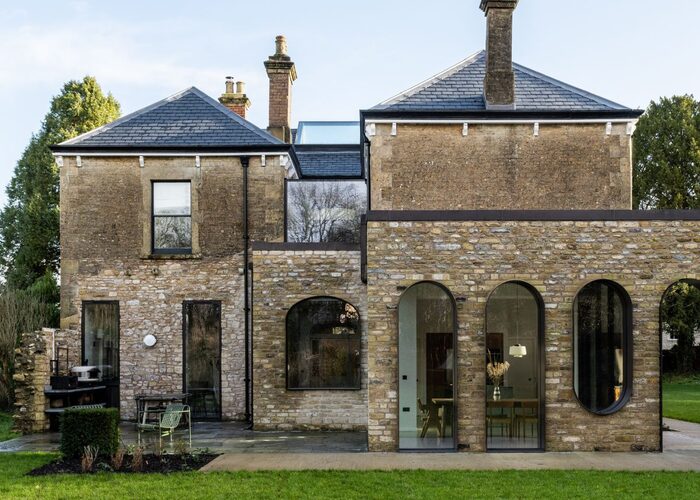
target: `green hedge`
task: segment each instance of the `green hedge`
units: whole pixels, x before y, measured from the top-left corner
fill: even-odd
[[[60,451],[67,457],[81,457],[86,446],[98,447],[100,455],[111,455],[117,450],[119,443],[119,414],[117,408],[92,408],[88,409],[67,409],[61,416],[61,440]]]

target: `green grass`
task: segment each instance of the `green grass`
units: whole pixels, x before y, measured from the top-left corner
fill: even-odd
[[[86,476],[71,475],[32,477],[23,475],[28,471],[54,458],[56,454],[0,454],[0,498],[101,498],[252,498],[256,499],[319,498],[357,499],[450,498],[670,498],[677,500],[696,497],[700,487],[700,473],[680,472],[518,471],[463,472],[459,471],[329,472],[304,471],[300,472],[254,472],[206,473],[192,472],[167,475],[153,474],[133,475],[102,473]]]
[[[700,423],[700,378],[696,377],[688,377],[672,376],[670,377],[665,377],[663,383],[663,413],[664,417],[672,418],[691,422]]]
[[[12,431],[12,427],[13,423],[11,415],[6,413],[0,412],[0,442],[5,441],[17,436],[17,434]]]

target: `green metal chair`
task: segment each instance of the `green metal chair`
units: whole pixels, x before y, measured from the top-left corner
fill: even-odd
[[[141,436],[142,432],[154,431],[158,433],[160,447],[162,447],[162,438],[166,436],[170,437],[171,444],[173,440],[173,435],[182,420],[183,415],[186,415],[189,437],[189,444],[191,448],[192,442],[190,406],[181,404],[169,404],[166,408],[164,412],[159,414],[157,423],[137,423],[138,435],[138,444],[141,445]]]

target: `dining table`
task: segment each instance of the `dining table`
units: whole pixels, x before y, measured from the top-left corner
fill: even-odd
[[[451,422],[452,414],[452,410],[454,403],[454,398],[438,397],[431,399],[432,403],[439,409],[443,408],[442,415],[439,419],[439,433],[440,437],[445,437],[445,430],[447,422]],[[438,415],[440,414],[438,409]]]

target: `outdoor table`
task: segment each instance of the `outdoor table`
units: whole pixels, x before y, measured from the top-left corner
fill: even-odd
[[[147,424],[148,413],[159,413],[163,411],[163,405],[167,405],[167,403],[179,402],[185,404],[190,394],[188,393],[160,393],[156,394],[139,394],[135,396],[137,408],[137,421],[139,421],[143,424]]]

